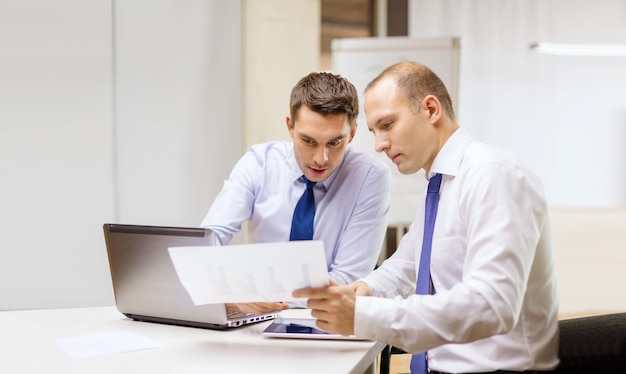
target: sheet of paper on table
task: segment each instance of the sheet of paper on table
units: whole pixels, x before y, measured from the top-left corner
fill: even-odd
[[[67,352],[75,359],[83,359],[106,355],[159,348],[163,348],[164,345],[149,338],[136,334],[135,332],[123,330],[124,331],[113,331],[82,335],[59,339],[56,344]]]

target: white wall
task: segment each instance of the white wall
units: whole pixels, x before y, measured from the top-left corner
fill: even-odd
[[[241,2],[229,0],[150,1],[146,0],[3,0],[0,4],[0,209],[0,310],[103,305],[112,305],[113,298],[101,224],[108,222],[177,225],[198,225],[234,163],[241,154],[242,27]]]
[[[115,2],[115,98],[116,112],[115,125],[117,158],[115,164],[118,206],[117,222],[161,225],[198,226],[235,162],[241,155],[242,139],[242,6],[240,1],[218,0],[181,1],[124,0]]]
[[[626,243],[626,208],[605,209],[588,208],[582,209],[556,208],[551,210],[552,229],[557,278],[560,297],[560,314],[566,316],[626,311],[626,300],[623,289],[626,284],[626,254],[624,250]]]
[[[112,294],[106,282],[108,275],[101,225],[114,217],[112,146],[112,97],[111,2],[99,0],[2,0],[0,7],[0,310],[65,305],[89,305],[110,302]]]

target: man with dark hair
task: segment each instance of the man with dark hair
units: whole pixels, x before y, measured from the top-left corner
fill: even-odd
[[[307,239],[322,240],[325,246],[327,266],[330,279],[339,284],[347,284],[368,274],[376,264],[386,232],[391,179],[389,167],[371,155],[354,151],[348,146],[357,131],[358,95],[354,86],[343,77],[327,72],[306,75],[292,89],[290,101],[290,113],[285,122],[293,142],[270,142],[252,146],[236,164],[200,226],[213,229],[218,245],[226,245],[241,228],[242,222],[247,221],[250,242],[276,242]],[[299,233],[293,226],[306,219],[293,214],[303,192],[312,191],[311,199],[314,204],[314,212],[306,234]],[[285,308],[281,303],[256,304],[245,311],[259,312]]]

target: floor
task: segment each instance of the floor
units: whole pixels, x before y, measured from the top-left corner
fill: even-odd
[[[410,374],[410,366],[411,354],[392,354],[390,362],[390,374]]]

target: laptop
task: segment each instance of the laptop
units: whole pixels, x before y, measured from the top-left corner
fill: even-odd
[[[195,305],[179,280],[168,252],[168,247],[177,246],[206,246],[215,244],[214,237],[210,229],[177,227],[130,225],[106,223],[103,227],[111,274],[116,306],[121,313],[133,320],[203,328],[224,330],[276,318],[280,312],[264,314],[253,314],[227,309],[225,304]]]

